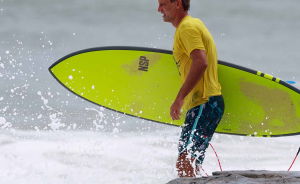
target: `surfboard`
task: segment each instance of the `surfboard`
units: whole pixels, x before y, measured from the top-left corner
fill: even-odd
[[[124,47],[117,46],[113,47],[106,47],[92,48],[78,51],[70,54],[60,59],[49,67],[49,71],[57,81],[67,89],[76,95],[88,101],[111,110],[132,116],[160,123],[177,126],[183,126],[184,119],[173,121],[169,114],[169,109],[174,100],[181,85],[178,70],[171,51],[151,48],[131,47]],[[279,79],[265,73],[243,67],[223,61],[219,61],[218,66],[220,82],[222,86],[222,92],[225,102],[225,112],[216,132],[225,134],[273,137],[300,134],[300,90]]]

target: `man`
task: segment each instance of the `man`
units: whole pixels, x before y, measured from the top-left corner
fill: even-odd
[[[181,108],[184,107],[187,111],[186,117],[179,142],[179,153],[176,165],[179,177],[195,177],[203,161],[205,151],[208,146],[217,126],[223,115],[224,109],[224,102],[221,93],[221,87],[218,81],[217,62],[217,52],[213,38],[204,24],[201,20],[189,16],[188,12],[190,5],[190,0],[158,0],[159,5],[158,10],[163,16],[163,21],[172,23],[176,30],[174,37],[173,54],[181,76],[182,81],[182,85],[175,100],[170,109],[170,114],[173,120],[180,119]]]

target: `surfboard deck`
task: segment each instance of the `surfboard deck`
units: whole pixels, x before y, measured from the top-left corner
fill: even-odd
[[[169,114],[169,109],[175,98],[180,87],[180,80],[178,70],[173,58],[171,51],[158,49],[135,47],[118,47],[103,47],[87,49],[72,53],[60,59],[49,68],[50,72],[57,81],[73,93],[86,100],[106,108],[129,115],[156,122],[170,125],[181,126],[185,119],[173,121]],[[273,76],[257,71],[222,61],[219,61],[218,67],[219,73],[219,77],[225,102],[225,112],[216,132],[221,133],[239,135],[263,136],[270,137],[300,134],[300,90]]]

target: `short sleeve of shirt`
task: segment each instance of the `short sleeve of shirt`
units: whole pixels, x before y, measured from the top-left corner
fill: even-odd
[[[183,45],[187,53],[189,57],[191,53],[191,52],[196,49],[202,50],[206,50],[205,49],[203,41],[201,32],[195,27],[189,26],[187,27],[185,27],[180,30],[180,38]]]

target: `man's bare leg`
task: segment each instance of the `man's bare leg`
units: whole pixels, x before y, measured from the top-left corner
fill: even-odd
[[[181,153],[178,157],[177,164],[176,162],[176,167],[178,172],[178,176],[181,177],[196,177],[195,174],[195,173],[194,169],[192,165],[192,161],[189,157],[188,159],[188,154],[186,150],[185,152]]]

